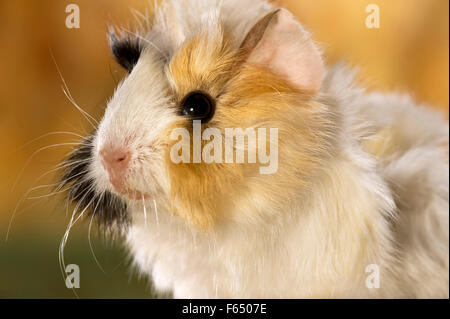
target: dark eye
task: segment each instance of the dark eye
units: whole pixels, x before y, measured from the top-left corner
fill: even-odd
[[[188,116],[193,119],[200,120],[204,123],[208,122],[214,114],[215,103],[212,97],[205,93],[200,91],[192,92],[185,97],[181,103],[182,110],[182,114]]]

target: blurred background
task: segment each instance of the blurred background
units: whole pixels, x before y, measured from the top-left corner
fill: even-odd
[[[55,183],[57,176],[52,170],[71,148],[77,137],[69,134],[47,134],[53,132],[71,132],[83,135],[93,129],[65,97],[61,87],[62,83],[52,58],[52,53],[76,102],[96,118],[100,118],[106,102],[124,73],[114,62],[108,49],[106,35],[108,25],[133,24],[132,8],[143,11],[148,7],[149,0],[93,0],[50,1],[0,0],[0,147],[2,155],[0,159],[0,298],[75,298],[73,292],[66,288],[58,263],[58,247],[70,217],[66,212],[61,196],[42,197],[52,190],[48,187],[38,188],[27,194],[33,187]],[[286,0],[278,2],[290,9],[313,34],[315,39],[323,46],[327,63],[343,60],[360,69],[360,80],[371,90],[410,92],[419,102],[428,102],[448,119],[449,103],[449,0]],[[153,296],[150,285],[129,266],[129,258],[121,245],[104,238],[93,228],[91,235],[92,249],[95,253],[98,265],[91,251],[88,239],[88,222],[76,224],[73,228],[65,251],[65,262],[79,265],[81,269],[81,288],[76,290],[80,298],[147,298]],[[80,7],[81,24],[79,29],[67,29],[65,7],[72,2]],[[380,29],[368,29],[365,24],[367,14],[364,9],[370,2],[380,7]],[[5,237],[15,207],[18,207],[6,242]]]

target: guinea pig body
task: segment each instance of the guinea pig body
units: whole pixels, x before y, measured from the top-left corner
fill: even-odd
[[[327,74],[324,84],[329,91],[323,93],[324,100],[335,99],[333,105],[346,119],[341,128],[348,141],[340,140],[342,149],[331,158],[312,183],[306,197],[302,192],[288,200],[271,205],[264,201],[226,206],[230,214],[247,215],[248,208],[258,213],[259,218],[233,223],[217,225],[212,232],[197,229],[150,204],[145,218],[141,204],[136,203],[133,218],[135,222],[126,237],[137,267],[142,271],[150,275],[157,291],[173,292],[176,298],[445,298],[448,294],[448,165],[445,160],[446,125],[441,118],[424,107],[415,105],[407,96],[368,94],[349,86],[351,82],[351,72],[338,66]],[[252,194],[253,200],[284,193],[285,188],[273,186],[269,191],[264,187]],[[370,280],[373,265],[379,269],[379,286],[371,287]]]
[[[354,85],[352,72],[341,65],[326,70],[319,51],[309,35],[288,11],[275,9],[265,1],[255,0],[195,1],[168,1],[156,9],[151,25],[138,35],[111,36],[112,50],[117,59],[130,73],[117,89],[97,130],[71,158],[68,163],[84,158],[88,164],[73,164],[64,177],[72,186],[69,198],[91,206],[91,213],[107,226],[121,230],[137,267],[151,278],[158,292],[172,292],[176,298],[376,298],[448,297],[448,161],[445,147],[448,143],[448,126],[442,118],[404,96],[368,93]],[[181,140],[177,131],[196,135],[193,120],[202,120],[200,131],[225,143],[230,128],[255,128],[266,153],[276,149],[276,167],[270,174],[261,173],[261,162],[231,161],[195,162],[195,139]],[[201,153],[212,140],[205,134],[197,144]],[[212,155],[222,154],[223,145],[218,142]],[[188,156],[173,160],[179,151],[189,150]],[[248,141],[244,146],[248,154],[251,145]],[[249,142],[251,131],[245,131]]]

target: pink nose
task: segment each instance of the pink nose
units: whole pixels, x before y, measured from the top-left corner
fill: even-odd
[[[124,181],[127,170],[129,165],[130,159],[130,153],[126,148],[122,148],[104,147],[99,153],[101,158],[102,164],[108,172],[110,180],[113,185],[118,191],[122,191],[124,188]]]

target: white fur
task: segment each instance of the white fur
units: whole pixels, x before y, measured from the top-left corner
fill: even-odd
[[[266,219],[221,224],[212,232],[197,230],[166,210],[167,204],[160,198],[145,201],[147,218],[141,201],[130,201],[133,223],[126,239],[136,264],[141,271],[151,276],[157,291],[173,291],[176,298],[228,298],[395,297],[448,297],[448,164],[442,143],[448,143],[448,126],[443,119],[425,107],[417,106],[409,98],[396,95],[368,94],[353,85],[351,73],[341,66],[328,72],[317,100],[333,109],[340,118],[336,157],[325,167],[308,194],[300,194],[282,207],[267,207],[264,198],[252,198],[252,206],[267,213]],[[170,85],[158,55],[147,49],[133,72],[119,87],[108,108],[98,132],[95,144],[97,149],[109,140],[124,144],[127,137],[133,140],[133,147],[141,150],[142,161],[134,167],[133,189],[152,194],[166,192],[169,186],[162,163],[155,150],[159,148],[158,132],[177,119],[176,112],[170,106]],[[154,30],[166,37],[153,36],[154,44],[172,54],[181,43],[203,28],[219,21],[233,31],[238,45],[257,20],[271,8],[264,0],[197,0],[193,1],[169,1],[174,6],[164,5],[156,16]],[[391,128],[404,137],[398,149],[387,158],[379,158],[364,149],[364,143],[385,128]],[[370,263],[381,266],[381,288],[368,289],[364,283],[368,275],[365,270]],[[105,172],[96,158],[91,169],[100,190],[109,188]],[[230,215],[238,215],[243,206],[230,205]],[[149,145],[156,148],[152,150],[142,147]]]

